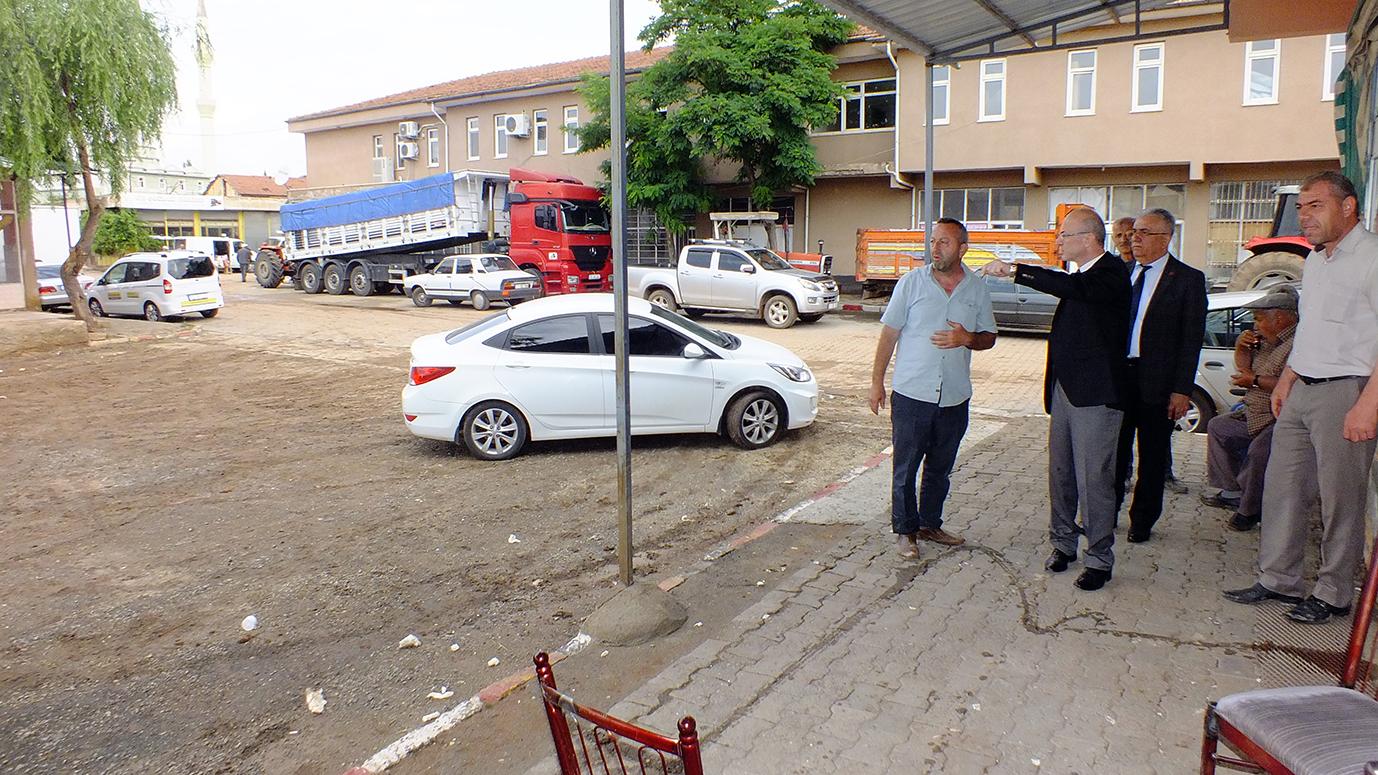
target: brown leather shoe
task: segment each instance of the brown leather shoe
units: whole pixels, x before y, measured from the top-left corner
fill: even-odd
[[[897,539],[896,544],[899,555],[905,559],[917,559],[919,556],[919,549],[914,534],[897,534]]]
[[[940,528],[920,528],[916,536],[922,540],[929,541],[948,546],[958,546],[965,543],[964,539],[949,533]]]

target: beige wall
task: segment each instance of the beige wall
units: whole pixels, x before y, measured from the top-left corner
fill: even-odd
[[[606,151],[591,153],[564,153],[563,119],[565,106],[578,106],[581,125],[587,123],[592,113],[573,90],[561,90],[550,93],[529,95],[452,105],[446,108],[445,113],[450,129],[450,163],[453,169],[477,168],[487,170],[506,171],[512,167],[524,167],[550,173],[571,175],[587,183],[593,183],[601,179],[600,164],[607,159]],[[509,137],[506,159],[495,156],[495,116],[524,112],[532,122],[532,132],[527,138]],[[535,137],[534,114],[536,110],[546,110],[549,125],[547,154],[535,155]],[[479,159],[473,162],[467,158],[467,120],[477,116],[479,128]]]
[[[809,195],[806,244],[798,246],[807,251],[817,250],[817,240],[824,240],[824,250],[834,256],[834,274],[848,276],[855,274],[855,249],[858,228],[908,228],[910,223],[911,201],[910,190],[892,189],[887,177],[865,177],[820,179]],[[802,225],[804,219],[805,197],[801,194],[796,197],[796,216]]]

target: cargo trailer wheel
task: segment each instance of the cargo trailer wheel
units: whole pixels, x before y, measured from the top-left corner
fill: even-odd
[[[150,301],[145,303],[143,310],[145,320],[152,322],[162,322],[163,316],[155,303]]]
[[[89,309],[93,317],[100,318],[105,316],[105,313],[101,304],[97,298],[89,298],[88,305]]]
[[[763,319],[769,327],[777,329],[785,329],[793,326],[798,319],[797,307],[794,301],[790,296],[783,294],[776,294],[767,299],[763,311]]]
[[[663,288],[655,288],[647,294],[646,298],[650,303],[654,305],[670,311],[675,311],[677,307],[674,296],[670,291]]]
[[[301,279],[301,286],[303,291],[309,294],[316,294],[322,291],[323,282],[321,270],[317,264],[310,263],[299,266],[298,273]]]
[[[478,290],[473,290],[470,295],[470,300],[472,305],[475,310],[482,311],[488,309],[490,305],[490,300],[485,292]]]
[[[476,406],[466,413],[461,424],[460,434],[464,445],[474,457],[490,461],[505,460],[515,456],[523,449],[528,437],[527,424],[520,412],[510,405],[499,401],[487,401]]]
[[[372,295],[374,291],[374,285],[365,266],[360,265],[354,267],[349,274],[349,286],[354,295],[361,297],[366,297]]]
[[[411,293],[411,298],[415,306],[420,307],[429,307],[432,303],[432,299],[427,293],[424,288],[418,285],[414,287]]]
[[[324,290],[331,295],[342,295],[348,288],[348,280],[343,269],[337,264],[332,264],[325,268],[324,277]]]
[[[784,415],[778,400],[766,391],[757,390],[740,395],[728,407],[725,424],[729,438],[736,444],[745,449],[759,449],[774,443],[784,431]]]

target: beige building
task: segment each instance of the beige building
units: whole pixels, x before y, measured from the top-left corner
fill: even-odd
[[[1047,229],[1059,203],[1080,202],[1095,206],[1108,218],[1164,206],[1177,215],[1181,228],[1173,249],[1217,278],[1227,276],[1244,239],[1268,231],[1273,213],[1273,187],[1337,165],[1332,87],[1345,53],[1342,33],[1231,44],[1223,31],[1188,34],[1151,37],[1156,24],[1150,14],[1142,40],[1075,48],[1076,36],[1061,36],[1057,50],[935,67],[934,136],[936,211],[982,229]],[[575,91],[581,71],[607,72],[607,58],[594,58],[453,81],[290,120],[288,128],[305,134],[309,178],[315,187],[343,187],[424,176],[448,169],[527,167],[597,180],[603,154],[581,154],[563,126],[582,122],[588,114]],[[780,193],[773,206],[790,222],[795,249],[808,250],[822,241],[840,276],[853,275],[858,228],[911,228],[922,224],[925,64],[923,58],[864,30],[834,52],[839,63],[833,79],[847,85],[836,124],[815,130],[815,146],[825,170],[811,189]],[[1203,4],[1164,13],[1219,20],[1219,5]],[[719,209],[745,209],[746,203],[724,177]],[[635,72],[664,55],[660,50],[628,55],[628,70]],[[1081,40],[1114,38],[1114,26],[1077,32]]]

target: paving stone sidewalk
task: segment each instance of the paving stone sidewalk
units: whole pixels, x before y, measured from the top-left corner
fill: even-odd
[[[1114,580],[1101,592],[1085,593],[1071,585],[1081,566],[1056,576],[1042,570],[1047,551],[1046,419],[1027,416],[1000,417],[973,411],[973,428],[956,470],[945,525],[968,539],[961,548],[924,543],[920,561],[905,561],[893,553],[888,520],[888,464],[872,469],[792,520],[858,524],[845,539],[736,618],[728,634],[700,645],[611,709],[613,713],[671,733],[681,715],[694,715],[704,741],[705,770],[714,773],[942,772],[947,773],[1176,773],[1196,771],[1203,706],[1212,698],[1260,686],[1267,652],[1257,633],[1258,610],[1223,602],[1218,590],[1250,580],[1258,538],[1223,528],[1224,512],[1199,505],[1197,497],[1203,478],[1204,436],[1177,438],[1178,473],[1193,484],[1192,494],[1167,496],[1164,516],[1148,544],[1128,544],[1120,527]],[[1325,632],[1341,642],[1349,627],[1347,618]],[[552,760],[532,772],[551,772]]]

